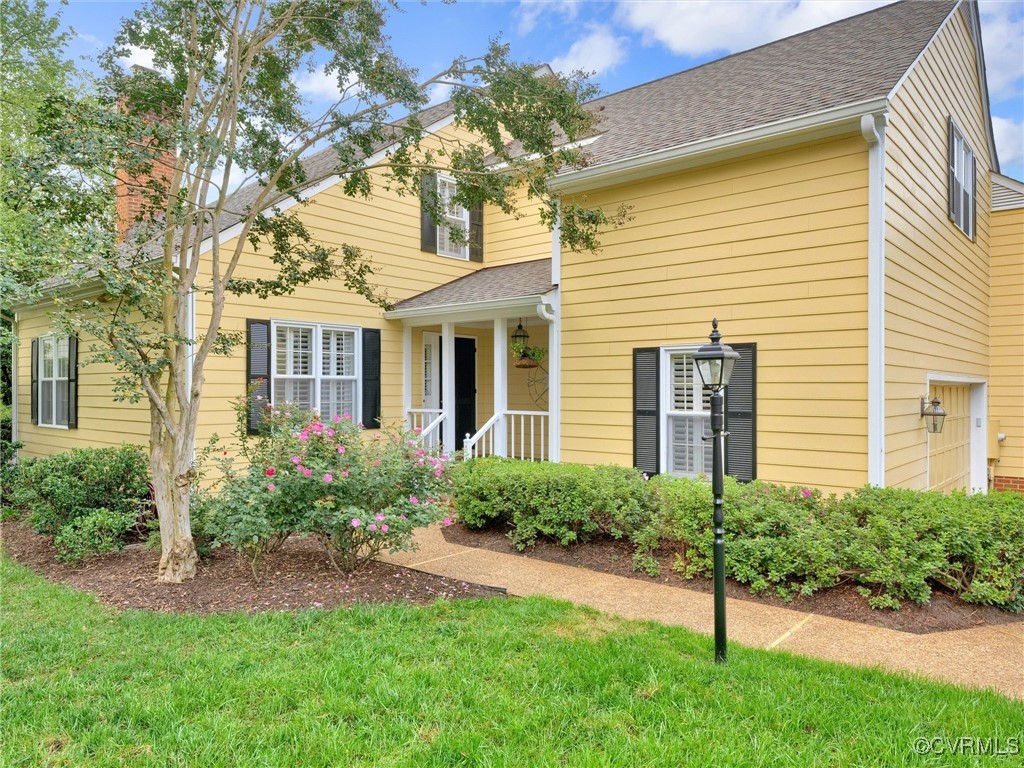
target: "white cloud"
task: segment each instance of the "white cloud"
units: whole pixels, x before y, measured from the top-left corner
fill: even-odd
[[[428,88],[427,93],[429,100],[428,105],[431,106],[447,101],[450,97],[454,86],[448,83],[435,83]]]
[[[719,0],[669,0],[665,2],[619,2],[616,16],[621,23],[643,34],[646,44],[659,43],[675,54],[694,57],[723,52],[729,53],[744,50],[888,4],[893,0],[833,0],[829,2],[816,2],[812,0],[761,0],[757,2],[723,2]]]
[[[150,69],[155,69],[153,55],[152,51],[132,46],[131,45],[127,56],[119,58],[119,62],[126,68],[130,68],[137,65]]]
[[[1024,2],[1003,0],[984,0],[979,5],[981,16],[983,41],[985,53],[987,78],[991,100],[996,102],[1019,97],[1024,90]]]
[[[356,79],[352,74],[345,78],[343,88],[339,88],[337,73],[326,73],[321,66],[313,71],[307,71],[298,75],[295,82],[300,92],[303,96],[314,101],[326,101],[331,103],[357,95],[359,90],[356,86]]]
[[[553,59],[550,63],[553,70],[565,73],[577,70],[593,71],[598,75],[611,71],[626,59],[626,37],[615,36],[608,25],[591,25],[587,34],[574,42],[566,54]]]
[[[551,15],[559,17],[561,23],[566,24],[576,21],[581,3],[570,0],[522,0],[514,12],[517,19],[517,31],[520,36],[524,36],[533,31],[542,16]]]
[[[1000,165],[1004,167],[1021,163],[1024,159],[1024,122],[1003,117],[993,116],[993,129]]]

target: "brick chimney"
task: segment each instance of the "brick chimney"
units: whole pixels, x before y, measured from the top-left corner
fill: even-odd
[[[132,175],[120,167],[116,169],[116,204],[118,235],[118,242],[124,242],[130,229],[142,221],[141,217],[147,207],[147,195],[153,195],[152,183],[157,182],[161,191],[165,191],[173,175],[176,154],[172,151],[167,151],[155,158],[148,173]],[[148,122],[156,122],[162,118],[151,112],[141,116]],[[135,65],[131,68],[137,73],[145,68]],[[123,98],[120,105],[123,112],[126,104]],[[154,217],[159,217],[161,212],[157,212]]]

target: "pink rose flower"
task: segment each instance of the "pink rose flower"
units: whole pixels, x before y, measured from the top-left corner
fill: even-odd
[[[343,478],[347,478],[350,476],[349,475],[348,471],[342,471],[341,473],[341,477]]]
[[[384,514],[382,513],[378,513],[374,516],[377,521],[383,521],[386,519]]]
[[[416,434],[421,434],[422,432],[422,428],[420,427],[417,427],[413,429]]]
[[[276,486],[273,484],[268,484],[267,486],[267,490],[272,492],[276,490]]]
[[[337,423],[341,421],[341,417],[337,415],[333,415],[332,420],[333,422]]]
[[[272,467],[265,469],[265,472],[266,476],[271,477],[275,475],[276,474],[276,470]]]
[[[309,468],[304,468],[303,471],[304,476],[308,477],[312,475],[312,470]]]
[[[353,518],[355,519],[352,519],[351,524],[353,528],[358,528],[361,524],[361,520],[357,518]]]
[[[445,527],[452,525],[452,521],[451,518],[446,516],[443,520],[442,523]]]
[[[337,451],[339,454],[343,454],[347,451],[346,450],[345,446],[341,445],[337,446]]]
[[[330,483],[333,481],[333,477],[331,473],[326,473],[323,477],[323,481],[326,483]]]
[[[368,529],[372,532],[376,532],[377,528],[376,524],[372,523],[368,525]]]
[[[803,489],[802,488],[801,493],[805,498],[812,496],[812,491],[808,489]]]
[[[383,524],[382,526],[381,524],[380,530],[385,533],[389,532],[389,527],[387,524]]]
[[[436,477],[440,478],[442,474],[442,472],[441,468],[437,468],[434,473]]]
[[[335,435],[335,431],[332,429],[327,429],[325,434],[329,437],[333,437]]]
[[[300,457],[296,455],[291,457],[291,461],[295,464],[298,465],[300,462]]]
[[[410,496],[409,499],[410,503],[415,505],[419,503],[418,497],[414,496]]]

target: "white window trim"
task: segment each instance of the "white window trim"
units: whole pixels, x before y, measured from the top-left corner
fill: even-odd
[[[309,328],[313,330],[312,349],[313,353],[312,368],[314,372],[309,378],[313,383],[313,409],[319,413],[321,401],[321,382],[326,379],[322,374],[322,330],[335,330],[348,331],[354,333],[355,364],[352,420],[357,423],[362,423],[362,367],[363,363],[362,330],[360,326],[279,319],[272,319],[270,335],[270,373],[269,380],[270,402],[276,404],[275,381],[278,377],[289,378],[298,378],[287,374],[278,374],[277,369],[277,331],[279,327],[292,328]],[[348,377],[327,376],[327,380],[348,380]]]
[[[671,415],[691,412],[681,412],[671,409],[671,357],[676,354],[694,354],[701,346],[693,343],[693,345],[677,345],[660,347],[659,372],[659,473],[664,474],[670,474],[669,459],[669,430]],[[705,475],[710,476],[710,471]]]
[[[38,337],[38,369],[35,373],[37,377],[37,387],[36,394],[38,407],[37,412],[37,422],[36,426],[49,429],[69,430],[68,424],[44,423],[42,418],[43,408],[43,365],[44,353],[43,349],[44,343],[48,340],[54,342],[54,373],[58,370],[58,359],[56,355],[57,343],[61,338],[70,341],[70,337],[52,333]],[[54,383],[51,399],[51,412],[55,419],[57,411],[57,385],[61,382],[67,383],[70,377],[70,344],[69,342],[68,376],[64,378],[55,376],[44,379]],[[69,400],[68,406],[69,416],[71,404]]]
[[[436,235],[437,247],[436,253],[440,256],[469,262],[469,243],[470,213],[468,209],[463,207],[461,217],[454,216],[445,211],[443,221],[438,222]],[[447,238],[448,222],[454,223],[460,219],[466,236],[466,242],[461,246],[459,253],[443,251],[441,247],[443,230]],[[442,182],[449,182],[457,188],[459,183],[454,177],[443,173],[437,173],[437,186],[439,197]]]
[[[975,227],[977,202],[975,198],[974,182],[977,172],[977,156],[958,124],[951,118],[953,133],[951,139],[953,143],[955,189],[950,191],[957,196],[959,208],[954,208],[953,224],[972,241],[975,239],[974,225]],[[966,191],[970,203],[965,210],[962,204],[963,196]],[[968,157],[970,161],[969,166],[966,161]],[[959,220],[955,213],[959,211]]]

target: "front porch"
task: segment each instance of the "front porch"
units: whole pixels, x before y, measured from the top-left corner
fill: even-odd
[[[403,323],[402,388],[404,417],[408,428],[417,430],[428,449],[449,452],[463,450],[465,457],[502,456],[538,461],[557,461],[559,457],[558,418],[558,293],[550,279],[550,259],[484,269],[402,302],[385,316]],[[528,335],[528,347],[548,350],[535,367],[517,367],[510,339],[520,324]]]

